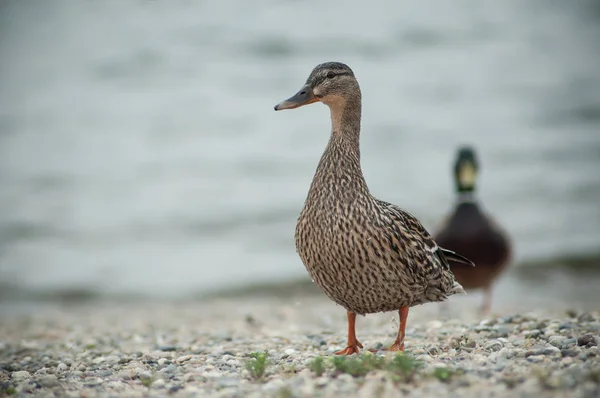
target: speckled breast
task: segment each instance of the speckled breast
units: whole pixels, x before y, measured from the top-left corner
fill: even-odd
[[[343,214],[339,216],[330,210],[324,218],[324,213],[305,211],[299,217],[296,229],[296,248],[311,278],[330,299],[350,311],[361,314],[398,310],[400,307],[414,305],[416,293],[420,292],[419,283],[404,272],[400,262],[384,249],[374,233],[367,228],[367,221],[359,217]]]

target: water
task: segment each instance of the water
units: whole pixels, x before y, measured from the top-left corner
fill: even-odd
[[[362,87],[364,101],[362,145],[363,167],[372,192],[413,212],[431,229],[450,209],[453,199],[450,168],[457,145],[467,142],[476,146],[483,166],[480,197],[487,208],[514,237],[517,264],[576,255],[597,255],[600,241],[600,4],[592,1],[460,1],[432,6],[419,1],[330,1],[128,1],[3,1],[0,9],[0,282],[30,291],[91,290],[109,294],[186,295],[234,285],[304,277],[305,271],[294,250],[294,225],[329,133],[329,113],[321,104],[276,114],[271,106],[297,91],[315,64],[336,59],[352,66]]]

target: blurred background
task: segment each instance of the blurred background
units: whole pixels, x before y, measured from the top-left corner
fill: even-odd
[[[201,296],[226,289],[300,283],[309,279],[294,247],[294,227],[330,130],[329,111],[321,104],[276,114],[272,105],[296,92],[316,64],[334,60],[351,65],[363,89],[362,164],[372,194],[412,211],[430,230],[452,209],[455,199],[451,168],[458,145],[473,144],[481,162],[479,197],[484,207],[511,234],[516,260],[495,293],[496,301],[519,300],[524,296],[596,305],[600,300],[600,103],[600,2],[592,0],[458,1],[429,4],[416,0],[335,1],[263,0],[200,1],[184,0],[153,1],[35,1],[1,0],[0,7],[0,297],[5,300],[73,296],[181,298]]]

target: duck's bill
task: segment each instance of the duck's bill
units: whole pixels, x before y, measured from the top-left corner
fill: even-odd
[[[312,90],[309,86],[303,86],[295,95],[285,100],[274,106],[274,110],[279,111],[279,110],[292,109],[296,108],[316,102],[319,100],[314,94]]]

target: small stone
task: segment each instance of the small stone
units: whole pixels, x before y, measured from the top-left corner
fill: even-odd
[[[289,355],[293,355],[296,351],[296,350],[292,348],[287,348],[289,349],[285,349],[284,353],[289,356]]]
[[[547,346],[549,347],[544,348],[541,353],[542,355],[551,356],[556,355],[560,355],[561,353],[560,349],[556,347],[552,346]]]
[[[498,353],[498,358],[507,359],[509,359],[513,357],[514,355],[514,351],[506,347],[503,347]]]
[[[165,366],[163,365],[167,364],[171,362],[166,358],[159,358],[157,362],[159,366]]]
[[[164,387],[165,385],[165,381],[162,379],[156,379],[158,380],[154,380],[151,385],[154,389],[155,388],[159,389]]]
[[[537,338],[539,337],[541,332],[540,331],[539,329],[535,329],[531,330],[525,331],[525,337],[528,338]]]
[[[27,371],[16,371],[11,374],[11,378],[15,381],[21,381],[29,379],[31,376],[29,372]]]
[[[148,379],[152,378],[152,374],[150,372],[146,371],[142,371],[138,373],[137,374],[139,379]]]
[[[577,310],[575,309],[567,309],[565,312],[568,317],[572,318],[576,318],[579,314]]]
[[[563,344],[563,343],[566,339],[565,337],[556,335],[554,336],[549,337],[548,342],[552,345],[556,347],[561,348]]]
[[[595,318],[594,317],[591,313],[588,313],[584,312],[579,315],[578,320],[580,322],[593,322]]]
[[[581,352],[583,353],[579,354],[578,358],[582,360],[582,361],[586,361],[590,356],[587,352]]]
[[[59,363],[56,368],[56,369],[58,372],[62,372],[66,371],[69,367],[67,364],[63,363]]]
[[[579,352],[573,349],[564,349],[560,351],[563,358],[571,357],[575,357],[579,355]]]
[[[119,362],[120,358],[118,356],[114,355],[109,355],[111,356],[106,357],[105,362],[112,364],[115,364]]]
[[[169,394],[173,394],[182,389],[183,389],[183,386],[179,385],[171,385],[173,386],[169,386],[168,389]]]
[[[540,355],[533,355],[528,357],[527,358],[528,362],[539,363],[544,361],[544,356]]]
[[[439,347],[435,345],[430,345],[426,350],[429,355],[438,355],[442,353],[442,349]]]
[[[573,338],[569,338],[562,341],[562,344],[560,348],[564,348],[562,349],[573,347],[577,345],[577,339]]]
[[[600,356],[600,349],[596,346],[592,346],[587,349],[586,352],[588,355],[589,356],[593,357]]]
[[[95,373],[95,376],[104,378],[109,377],[113,375],[113,372],[109,370],[100,370]]]
[[[169,374],[174,373],[177,371],[177,366],[176,366],[172,364],[162,369],[161,368],[161,372]]]
[[[474,339],[470,339],[466,341],[465,341],[463,345],[463,347],[470,348],[477,348],[477,343]]]
[[[508,337],[511,332],[512,332],[512,328],[509,327],[504,325],[495,325],[493,328],[493,335],[496,337]]]
[[[177,351],[178,347],[170,345],[163,345],[165,346],[160,346],[159,345],[158,350],[162,351],[167,352]]]
[[[525,340],[523,339],[514,339],[510,342],[516,347],[523,347],[525,344]]]
[[[92,361],[94,364],[100,364],[106,361],[106,357],[102,356],[100,356],[96,358]]]
[[[596,346],[598,345],[596,339],[591,333],[587,333],[577,339],[577,345],[579,346],[583,346],[587,347]]]
[[[564,322],[566,323],[562,323],[558,326],[558,330],[570,330],[576,328],[576,327],[577,326],[570,322]]]
[[[189,361],[191,358],[192,360],[192,355],[185,355],[177,358],[176,361],[177,363],[181,363]]]
[[[135,373],[131,370],[121,370],[117,375],[118,378],[124,380],[129,380],[133,378],[134,374]]]
[[[103,383],[103,379],[96,377],[88,379],[85,380],[85,385],[88,386],[95,386],[99,385]]]
[[[42,376],[39,380],[40,385],[47,388],[56,386],[59,384],[58,381],[57,377],[54,375],[44,375],[46,376]]]
[[[493,352],[501,350],[503,347],[503,343],[497,340],[492,340],[485,344],[484,348],[486,351],[490,351]]]

